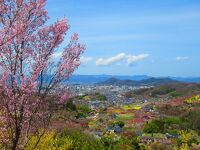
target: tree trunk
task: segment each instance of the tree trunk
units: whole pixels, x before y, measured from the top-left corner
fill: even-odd
[[[12,147],[11,146],[12,150],[16,150],[17,148],[18,143],[19,141],[20,133],[20,129],[18,128],[16,128],[16,132],[15,136],[13,140]]]

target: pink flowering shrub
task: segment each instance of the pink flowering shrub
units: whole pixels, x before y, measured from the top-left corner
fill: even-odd
[[[69,28],[69,26],[66,19],[58,20],[54,24],[50,25],[45,24],[48,19],[49,19],[48,14],[44,7],[47,0],[0,0],[0,94],[0,131],[5,133],[5,136],[0,135],[0,143],[3,143],[4,148],[13,149],[13,150],[23,148],[29,140],[30,133],[36,131],[41,127],[47,128],[48,122],[51,115],[49,111],[49,101],[48,96],[56,92],[56,87],[58,87],[60,83],[69,78],[75,70],[80,64],[80,55],[85,50],[85,46],[79,43],[78,42],[78,36],[76,33],[71,36],[71,40],[63,50],[61,58],[55,61],[54,56],[58,49],[60,44],[64,41],[64,38]],[[60,92],[58,101],[63,102],[69,96]]]

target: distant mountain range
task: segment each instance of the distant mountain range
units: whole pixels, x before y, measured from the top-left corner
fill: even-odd
[[[120,76],[104,75],[74,75],[67,81],[70,83],[85,84],[94,84],[98,83],[103,82],[111,78],[115,78],[121,80],[133,80],[138,81],[147,79],[151,78],[151,77],[144,75],[128,76]]]
[[[152,86],[161,85],[173,83],[178,83],[180,82],[169,78],[151,78],[143,80],[138,81],[130,80],[120,80],[115,78],[111,78],[103,82],[99,83],[96,84],[99,85],[114,85],[118,86],[122,85],[133,86]]]
[[[121,76],[103,75],[73,75],[68,81],[69,83],[78,84],[94,84],[104,82],[110,79],[114,78],[120,80],[125,80],[129,82],[132,80],[134,81],[132,82],[145,80],[149,79],[151,81],[152,79],[156,80],[155,79],[161,80],[159,79],[167,79],[169,82],[169,79],[182,82],[188,82],[186,83],[193,82],[200,83],[200,77],[184,77],[186,78],[180,77],[171,77],[155,78],[150,76],[144,75],[125,76]]]
[[[169,77],[172,79],[184,82],[188,83],[192,83],[190,82],[195,83],[200,83],[200,77]]]

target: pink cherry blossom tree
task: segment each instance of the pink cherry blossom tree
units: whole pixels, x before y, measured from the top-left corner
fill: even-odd
[[[68,23],[66,19],[59,20],[50,26],[46,23],[49,18],[47,12],[44,7],[47,0],[0,0],[0,141],[1,145],[13,150],[22,148],[28,141],[30,137],[30,134],[42,127],[47,128],[51,114],[49,110],[51,103],[51,97],[55,92],[59,97],[58,102],[62,102],[67,99],[67,94],[60,91],[64,90],[56,90],[64,81],[70,77],[75,70],[80,64],[80,55],[85,50],[85,46],[79,43],[77,34],[72,35],[70,41],[62,52],[62,56],[57,60],[54,59],[54,55],[60,48],[59,46],[64,40],[65,35],[69,28]]]

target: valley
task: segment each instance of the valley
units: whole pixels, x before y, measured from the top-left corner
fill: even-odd
[[[54,121],[55,125],[57,121],[65,123],[65,128],[72,128],[76,127],[76,130],[81,130],[82,133],[87,134],[98,139],[110,138],[115,141],[119,141],[123,138],[127,139],[135,137],[139,146],[142,147],[153,147],[155,143],[163,149],[172,149],[177,146],[177,142],[182,138],[182,134],[193,133],[190,138],[195,138],[196,141],[188,146],[192,147],[196,147],[200,138],[198,135],[200,131],[200,113],[200,84],[196,83],[180,83],[175,82],[175,83],[164,84],[156,86],[141,86],[141,87],[109,85],[81,85],[80,87],[76,85],[76,91],[77,95],[69,100],[64,108],[56,113],[59,117],[55,117]],[[65,118],[65,116],[70,116],[70,118]]]

